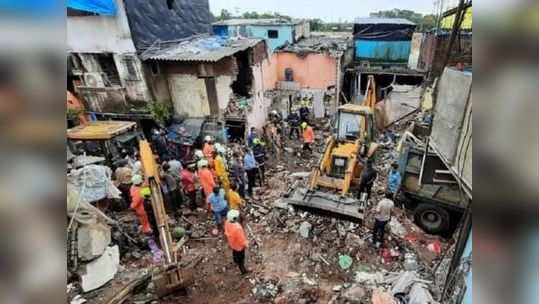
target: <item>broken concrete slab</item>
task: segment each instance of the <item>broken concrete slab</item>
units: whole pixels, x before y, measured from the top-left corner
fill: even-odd
[[[342,298],[348,302],[346,303],[352,303],[350,304],[359,303],[357,304],[362,303],[362,299],[365,297],[366,293],[364,288],[358,285],[353,285],[353,286],[349,288],[342,293]]]
[[[312,172],[296,172],[289,175],[289,177],[293,179],[304,179],[309,177],[311,173]]]
[[[308,223],[310,222],[304,221],[306,222],[302,222],[299,228],[299,233],[302,237],[306,239],[309,238],[311,229],[312,229],[312,224]]]
[[[408,304],[434,304],[438,303],[433,298],[427,287],[424,284],[420,283],[416,283],[412,285],[409,295],[409,299]]]
[[[372,297],[372,304],[397,304],[397,303],[394,297],[389,293],[380,288],[378,288],[373,290]]]
[[[354,282],[359,283],[367,285],[375,285],[385,283],[385,280],[384,273],[380,272],[373,273],[365,272],[356,272],[354,276]]]
[[[83,291],[86,292],[93,290],[102,286],[112,279],[118,271],[120,259],[119,258],[119,247],[117,245],[110,247],[108,247],[102,255],[94,261],[90,262],[83,266],[83,270],[81,274],[81,286]]]
[[[102,255],[111,241],[111,231],[110,227],[104,224],[100,223],[93,223],[88,225],[84,225],[79,228],[77,232],[77,243],[78,255],[81,260],[86,261],[90,261]]]

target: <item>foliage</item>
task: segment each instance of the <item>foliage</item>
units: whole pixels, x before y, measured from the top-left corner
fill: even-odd
[[[172,107],[170,102],[159,102],[153,101],[155,102],[148,102],[145,110],[150,113],[153,119],[159,124],[164,125],[166,120],[170,118],[172,111]]]

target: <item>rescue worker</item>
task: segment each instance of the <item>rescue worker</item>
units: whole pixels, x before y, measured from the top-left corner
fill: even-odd
[[[230,188],[230,184],[227,170],[225,157],[226,151],[225,147],[218,143],[214,145],[216,154],[214,161],[214,165],[215,173],[217,178],[220,182],[226,194]]]
[[[153,234],[154,241],[160,246],[159,232],[156,219],[154,213],[152,204],[151,199],[151,191],[149,187],[142,187],[140,191],[141,195],[143,198],[143,203],[144,209],[148,218],[149,223],[151,227]]]
[[[265,166],[266,154],[265,143],[259,139],[257,138],[252,142],[254,143],[253,150],[253,154],[255,159],[258,166],[259,182],[261,188],[265,182]]]
[[[247,139],[247,146],[250,148],[252,148],[254,143],[253,143],[255,138],[257,138],[257,132],[255,128],[256,127],[251,127]]]
[[[290,129],[289,134],[289,139],[292,140],[292,135],[296,135],[295,136],[299,141],[300,137],[300,128],[301,120],[299,116],[295,110],[294,112],[292,112],[288,115],[287,120]]]
[[[312,150],[311,145],[314,141],[314,133],[313,128],[309,126],[307,122],[303,122],[301,126],[302,126],[303,130],[303,143],[304,141],[303,148],[303,152],[308,151],[312,154]]]
[[[228,204],[225,197],[225,193],[223,189],[218,186],[214,186],[213,190],[208,199],[208,203],[210,204],[213,214],[215,223],[218,229],[222,229],[223,223],[228,211]]]
[[[372,188],[377,177],[377,172],[373,165],[373,161],[369,159],[367,159],[365,163],[365,167],[363,169],[361,173],[360,181],[359,185],[358,198],[360,198],[362,193],[366,193],[367,195],[367,202],[370,197],[372,190]]]
[[[203,152],[204,156],[210,165],[211,164],[213,163],[214,151],[214,146],[212,137],[208,135],[209,136],[206,136],[204,140],[205,142],[203,149]]]
[[[388,192],[389,192],[393,195],[393,199],[395,199],[400,187],[401,181],[401,175],[399,171],[398,170],[398,163],[392,163],[390,172],[389,173],[388,178],[388,182],[387,186]]]
[[[391,219],[392,211],[394,207],[394,203],[392,199],[393,196],[391,192],[386,192],[385,198],[379,201],[375,209],[375,221],[372,232],[373,244],[378,248],[383,245],[384,241],[385,228],[387,224]]]
[[[229,208],[239,210],[243,202],[238,192],[237,191],[237,186],[233,183],[230,188],[230,189],[227,193],[227,199],[229,204]]]
[[[121,209],[123,210],[129,205],[130,201],[130,190],[132,185],[131,180],[133,176],[132,169],[126,165],[127,166],[118,167],[115,171],[114,175],[118,186],[117,186],[121,193],[121,196],[124,202]]]
[[[153,146],[158,155],[160,160],[162,161],[167,160],[168,156],[168,149],[166,139],[163,135],[165,133],[161,131],[155,128],[154,127],[152,134],[152,138],[151,136]]]
[[[164,162],[161,167],[160,173],[161,185],[161,189],[163,194],[165,209],[168,214],[172,214],[178,212],[181,208],[181,203],[178,197],[178,184],[175,179],[170,173],[170,167],[167,162]]]
[[[183,171],[183,166],[181,162],[179,160],[173,159],[171,160],[170,160],[166,163],[169,165],[169,169],[168,171],[171,175],[176,181],[179,184],[181,180],[180,177],[182,169]]]
[[[253,192],[256,180],[257,170],[258,170],[256,161],[253,154],[252,150],[248,148],[246,148],[244,158],[244,167],[247,174],[247,180],[248,178],[247,187],[247,196],[252,197],[253,197]]]
[[[144,199],[141,193],[142,183],[143,185],[143,179],[141,175],[134,175],[132,178],[132,184],[130,191],[131,201],[130,208],[135,210],[137,216],[142,227],[142,232],[146,234],[153,233],[144,207]]]
[[[237,190],[240,196],[243,198],[245,197],[245,184],[246,186],[245,177],[245,172],[244,165],[240,152],[235,152],[233,156],[232,166],[231,171],[232,173],[233,183],[237,186]]]
[[[224,230],[228,245],[232,250],[233,260],[238,266],[242,275],[249,273],[245,266],[245,251],[248,246],[248,243],[245,232],[243,228],[239,222],[238,223],[240,214],[238,210],[231,209],[227,214],[227,219],[225,223]]]
[[[205,198],[206,201],[213,191],[213,190],[216,185],[214,178],[214,177],[211,171],[208,167],[208,162],[205,160],[201,160],[198,164],[199,170],[198,174]],[[205,205],[209,211],[209,204]]]
[[[197,198],[196,179],[195,170],[196,164],[192,163],[188,164],[187,168],[182,170],[181,175],[181,181],[185,195],[189,198],[189,205],[191,210],[195,211],[197,207],[197,203],[196,196]]]
[[[300,119],[302,123],[308,123],[309,119],[310,111],[307,105],[308,102],[306,98],[305,97],[302,101],[301,106],[299,109]]]
[[[194,151],[194,157],[195,163],[199,163],[197,162],[204,159],[204,154],[202,150],[198,150],[198,149]]]

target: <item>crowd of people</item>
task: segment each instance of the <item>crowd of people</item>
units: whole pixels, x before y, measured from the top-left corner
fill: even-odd
[[[215,227],[211,232],[215,237],[223,233],[233,251],[234,262],[238,264],[241,273],[246,273],[245,262],[245,248],[249,245],[242,225],[243,219],[241,214],[245,204],[256,198],[255,186],[263,187],[266,183],[267,149],[263,136],[253,126],[249,131],[244,145],[235,143],[228,146],[214,141],[210,135],[205,137],[202,149],[195,151],[193,159],[186,163],[166,156],[174,154],[167,151],[168,147],[159,131],[155,131],[151,142],[159,167],[162,193],[167,214],[180,217],[182,208],[186,206],[192,210],[205,210],[213,219]],[[128,200],[139,220],[142,233],[152,235],[157,241],[159,237],[151,202],[151,193],[145,182],[141,163],[133,156],[125,155],[125,162],[115,170],[116,179],[120,181],[119,188],[124,199]],[[390,171],[386,197],[378,203],[376,208],[375,223],[373,227],[373,244],[378,246],[383,243],[385,226],[389,222],[400,179],[396,163]],[[303,134],[303,152],[312,154],[312,145],[315,139],[314,131],[307,120],[305,111],[297,111],[290,114],[287,119],[290,130],[288,136],[290,140],[299,139],[300,128]],[[367,160],[360,179],[358,198],[369,199],[373,185],[378,175],[371,160]]]

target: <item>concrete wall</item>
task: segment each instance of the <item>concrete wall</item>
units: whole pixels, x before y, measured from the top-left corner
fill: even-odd
[[[423,38],[423,33],[414,33],[412,37],[411,48],[410,54],[408,62],[408,67],[411,69],[416,69],[418,68],[420,52],[421,50],[421,45]]]
[[[136,50],[132,38],[124,6],[122,0],[117,0],[118,14],[115,16],[67,16],[67,49],[69,52],[90,53],[99,53],[103,52],[118,53],[134,53]]]
[[[136,54],[114,54],[113,56],[119,76],[121,84],[126,90],[126,94],[129,99],[135,101],[151,101],[152,99],[145,78],[144,67],[141,61]],[[134,67],[136,71],[136,77],[131,79],[128,73],[127,62],[124,60],[130,60],[134,63]]]
[[[327,89],[327,87],[337,85],[338,79],[337,71],[338,69],[337,59],[326,54],[321,54],[315,53],[309,54],[305,57],[301,57],[294,53],[277,52],[273,54],[272,59],[277,66],[276,71],[277,81],[285,81],[285,68],[292,68],[294,76],[294,81],[301,83],[302,88],[323,89]]]
[[[176,113],[185,113],[191,117],[203,117],[210,114],[210,110],[206,86],[204,79],[199,79],[196,75],[178,74],[169,74],[168,79],[169,87],[173,106]]]
[[[252,111],[247,114],[247,123],[248,127],[254,126],[256,128],[260,130],[265,123],[271,104],[271,99],[265,97],[264,94],[265,89],[264,82],[264,62],[263,62],[252,67],[253,71],[253,102]]]
[[[249,37],[259,38],[266,39],[268,43],[268,47],[273,51],[278,47],[283,45],[287,42],[294,43],[293,26],[289,25],[273,25],[269,26],[265,25],[249,25],[247,28],[247,32]],[[278,38],[274,38],[270,39],[268,36],[268,30],[275,30],[279,32]]]
[[[228,106],[229,101],[230,97],[233,93],[231,86],[231,85],[235,79],[235,77],[229,76],[220,76],[216,78],[216,86],[218,101],[218,105],[220,114],[224,113],[224,112]]]

